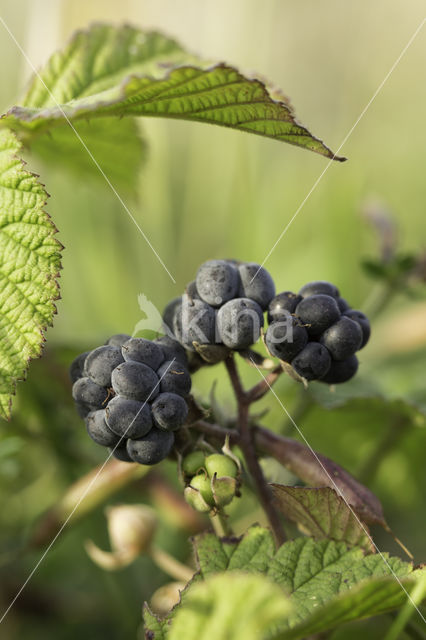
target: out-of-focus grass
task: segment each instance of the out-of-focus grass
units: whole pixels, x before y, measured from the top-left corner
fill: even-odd
[[[103,457],[88,440],[71,406],[64,362],[64,349],[82,350],[99,344],[111,333],[131,330],[141,317],[136,296],[142,291],[160,309],[193,278],[198,264],[211,257],[232,257],[262,262],[327,164],[325,159],[293,147],[217,127],[146,119],[141,123],[151,148],[148,164],[140,177],[139,202],[126,202],[177,282],[173,284],[110,190],[71,179],[58,162],[56,168],[36,166],[52,197],[47,207],[59,229],[59,239],[65,245],[59,314],[47,336],[54,359],[33,364],[27,384],[19,384],[15,418],[4,429],[0,445],[7,448],[0,469],[0,495],[5,506],[2,517],[2,559],[9,556],[42,509],[54,502],[68,483]],[[0,1],[0,12],[38,67],[48,51],[91,20],[107,19],[163,29],[206,58],[225,60],[263,74],[290,95],[300,120],[336,150],[424,16],[422,1],[367,3],[270,1],[263,7],[253,0],[205,2],[101,1],[64,0],[60,3],[43,0]],[[354,306],[361,306],[373,286],[360,269],[360,260],[376,251],[375,238],[359,213],[365,200],[372,196],[382,199],[396,215],[403,250],[420,251],[426,236],[424,165],[426,151],[421,135],[426,97],[426,85],[422,81],[426,34],[420,33],[341,151],[349,162],[331,165],[266,263],[279,289],[296,289],[312,278],[332,279]],[[81,551],[83,538],[106,535],[103,517],[98,513],[58,543],[33,584],[27,606],[19,609],[10,637],[45,638],[45,624],[31,610],[31,598],[59,590],[58,602],[47,614],[51,637],[65,638],[84,630],[89,637],[119,637],[124,605]],[[384,502],[387,517],[399,536],[420,556],[423,470],[420,428],[413,429],[379,468],[372,487]],[[316,409],[299,424],[312,445],[356,473],[387,426],[377,417]],[[386,340],[378,347],[373,344],[363,352],[361,373],[394,393],[418,390],[424,356],[419,348],[416,357],[397,355],[387,361]],[[2,102],[3,109],[15,102],[29,72],[5,31],[0,39]],[[112,580],[126,600],[134,628],[135,610],[159,580],[143,563]],[[219,379],[218,394],[230,411],[233,403],[221,366],[198,373],[193,384],[198,393],[206,395],[214,378]],[[82,590],[95,601],[92,617],[81,603],[67,615],[62,602]],[[271,407],[265,423],[279,430],[284,421],[281,408],[272,398],[262,403]],[[295,383],[287,379],[276,386],[281,399],[294,405]],[[16,564],[17,581],[24,579],[39,556],[34,554]],[[389,329],[392,313],[409,304],[400,297],[374,330]],[[378,623],[361,625],[365,637],[376,637]],[[252,370],[243,373],[247,382],[257,382],[258,374]],[[63,619],[75,620],[69,634],[60,623]],[[380,547],[395,549],[384,536],[378,538]],[[358,637],[358,625],[348,637]]]

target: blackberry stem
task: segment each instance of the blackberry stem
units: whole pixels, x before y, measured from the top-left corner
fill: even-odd
[[[265,391],[263,385],[260,389],[258,384],[247,392],[243,389],[233,356],[231,355],[225,362],[225,363],[237,401],[237,429],[239,433],[239,445],[243,454],[247,468],[253,479],[260,502],[271,527],[277,546],[281,546],[285,542],[286,538],[278,513],[273,505],[273,495],[266,481],[256,455],[255,445],[251,428],[249,422],[249,412],[250,404],[261,397],[269,387]],[[274,370],[277,378],[279,374]],[[253,393],[253,389],[257,390]]]

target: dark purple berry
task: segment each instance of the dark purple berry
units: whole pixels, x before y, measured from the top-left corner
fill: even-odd
[[[360,311],[356,310],[350,309],[351,310],[345,311],[343,315],[358,323],[362,331],[362,341],[361,345],[359,349],[363,348],[367,343],[370,337],[371,331],[370,323],[366,315]]]
[[[339,320],[325,331],[321,336],[320,341],[328,350],[334,360],[344,360],[355,353],[360,348],[362,341],[362,331],[360,326],[348,317],[342,316]]]
[[[339,297],[339,291],[337,287],[331,283],[324,281],[319,280],[308,283],[300,289],[299,294],[304,298],[314,295],[322,294],[330,296],[335,298]]]
[[[291,362],[296,355],[305,347],[308,342],[308,334],[305,328],[301,324],[299,319],[287,313],[285,318],[282,314],[279,319],[271,324],[268,328],[265,337],[266,346],[272,355],[286,362]]]
[[[303,350],[292,360],[291,365],[296,373],[307,380],[315,380],[323,377],[329,369],[331,364],[331,358],[327,349],[318,342],[309,342]]]
[[[305,298],[297,305],[295,313],[306,327],[308,334],[315,337],[320,335],[340,318],[341,314],[336,301],[333,297],[323,294],[314,294]]]
[[[328,372],[319,381],[330,384],[337,384],[346,382],[356,374],[359,365],[357,356],[353,355],[345,360],[339,361],[332,361]]]
[[[268,323],[279,320],[281,316],[285,316],[287,312],[293,314],[298,304],[303,298],[299,295],[289,291],[281,292],[273,298],[269,304],[268,309]]]

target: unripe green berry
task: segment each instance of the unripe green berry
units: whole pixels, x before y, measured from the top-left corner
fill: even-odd
[[[237,480],[228,476],[218,477],[217,476],[212,480],[213,488],[213,492],[215,503],[218,507],[222,507],[227,505],[231,502],[235,496],[237,485]]]
[[[212,490],[210,480],[205,474],[200,474],[193,477],[191,481],[189,486],[193,488],[198,490],[205,501],[209,505],[213,507],[215,504]]]
[[[205,459],[204,464],[205,467],[209,476],[212,477],[216,474],[218,478],[226,476],[232,478],[236,478],[238,474],[238,470],[236,465],[234,461],[228,456],[220,454],[212,454]]]
[[[182,470],[186,475],[191,477],[196,475],[200,469],[202,469],[204,465],[205,456],[202,451],[194,451],[185,456],[182,462]]]
[[[190,486],[187,486],[184,491],[184,496],[187,503],[194,509],[199,512],[204,513],[211,511],[211,506],[207,504],[201,495],[199,491],[195,489]]]

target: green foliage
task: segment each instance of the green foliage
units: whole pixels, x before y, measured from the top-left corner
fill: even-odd
[[[373,551],[374,547],[367,528],[359,519],[353,511],[336,491],[328,487],[315,488],[287,486],[276,484],[271,485],[279,509],[284,516],[300,525],[303,531],[317,540],[326,539],[344,542],[349,546],[358,546],[366,550]]]
[[[54,302],[58,297],[58,287],[57,278],[60,267],[60,257],[61,245],[55,238],[56,229],[44,209],[48,195],[35,175],[25,170],[22,162],[17,155],[21,147],[13,132],[3,128],[0,133],[0,305],[2,309],[1,324],[2,341],[0,351],[0,414],[4,419],[10,416],[11,396],[14,392],[16,381],[25,377],[29,360],[40,355],[44,338],[44,330],[51,324],[56,308]]]
[[[297,122],[288,101],[280,94],[270,92],[260,80],[245,77],[236,68],[223,64],[214,66],[189,54],[174,40],[155,32],[145,32],[127,25],[119,27],[96,23],[89,30],[77,32],[65,48],[53,54],[40,74],[34,77],[20,105],[12,108],[0,120],[5,151],[16,152],[20,146],[9,129],[14,131],[19,140],[51,166],[69,170],[80,179],[90,177],[107,180],[117,196],[117,189],[136,195],[138,174],[145,155],[145,147],[134,120],[122,120],[123,116],[156,116],[216,124],[257,134],[306,148],[330,158],[337,159],[325,145]],[[5,283],[2,290],[12,303],[3,321],[7,338],[3,347],[4,363],[0,385],[0,415],[8,417],[10,400],[16,380],[24,375],[28,360],[40,354],[41,337],[33,334],[50,324],[54,310],[53,301],[58,296],[55,278],[59,269],[58,242],[43,238],[43,257],[30,232],[25,262],[31,263],[28,251],[46,259],[50,264],[36,267],[41,272],[18,276],[19,281],[13,283],[13,299]],[[17,213],[19,194],[12,204],[7,195],[3,194],[2,217],[22,216],[23,211]],[[19,264],[10,258],[10,237],[5,248],[3,273],[6,280]],[[34,179],[31,192],[39,197],[37,207],[41,210],[47,195]],[[45,226],[49,228],[48,237],[55,229],[41,212],[35,232],[38,237]],[[29,296],[33,299],[26,304],[24,314],[19,304]],[[27,292],[21,284],[29,279],[32,290]],[[3,173],[9,172],[9,158],[5,157]],[[35,304],[35,286],[42,289]],[[19,260],[24,259],[24,251],[19,251]],[[12,188],[22,190],[22,183]],[[22,226],[19,241],[22,246]]]
[[[116,27],[98,24],[88,30],[78,32],[64,50],[53,55],[39,77],[34,79],[21,105],[12,108],[5,116],[3,122],[21,134],[28,142],[35,135],[68,121],[111,116],[156,116],[216,124],[276,139],[314,151],[329,158],[339,159],[304,127],[297,123],[289,102],[281,93],[268,90],[262,81],[244,76],[234,67],[224,64],[212,66],[210,62],[201,61],[185,51],[176,41],[154,32],[145,32],[129,26]]]
[[[167,637],[171,640],[209,640],[213,638],[217,640],[260,640],[268,637],[272,628],[281,623],[287,618],[290,608],[289,600],[280,588],[261,575],[249,575],[235,572],[231,574],[221,574],[210,577],[207,581],[195,584],[188,594],[184,606],[178,609]]]
[[[151,611],[146,603],[145,604],[143,610],[143,616],[145,629],[149,632],[150,636],[147,636],[152,640],[165,640],[167,636],[167,628],[169,624],[169,620],[161,620],[156,617]]]
[[[345,543],[329,540],[315,541],[309,538],[300,538],[287,542],[275,551],[271,532],[255,525],[240,539],[219,539],[211,533],[196,537],[195,545],[201,583],[197,580],[187,588],[182,603],[175,608],[163,623],[163,632],[171,624],[167,637],[172,639],[182,637],[183,629],[188,629],[188,638],[203,638],[207,629],[218,631],[210,637],[235,639],[251,635],[232,635],[243,630],[237,626],[251,619],[249,611],[258,612],[251,624],[258,624],[255,637],[266,637],[276,640],[301,640],[307,635],[335,628],[345,622],[375,615],[397,608],[406,601],[406,594],[425,573],[425,569],[413,571],[413,566],[389,555],[366,554],[360,547],[349,548]],[[268,592],[272,618],[260,616],[260,610],[267,610],[262,596]],[[271,590],[271,582],[282,588],[281,592]],[[145,624],[148,631],[153,621],[146,617]],[[230,635],[224,635],[226,627]]]
[[[104,174],[117,191],[135,195],[137,190],[140,167],[147,154],[147,146],[140,133],[137,123],[131,119],[104,118],[104,119],[74,122],[73,129],[66,123],[34,138],[31,143],[31,151],[41,159],[47,167],[69,171],[73,179],[92,180],[104,183]]]

